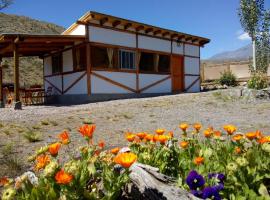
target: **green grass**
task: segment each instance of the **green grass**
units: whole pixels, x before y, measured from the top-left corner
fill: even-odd
[[[41,133],[30,130],[29,130],[23,134],[24,138],[28,140],[28,141],[32,143],[33,142],[38,142],[42,140],[41,135]]]
[[[22,169],[22,164],[19,158],[18,159],[18,154],[14,153],[14,145],[12,142],[5,145],[5,146],[1,148],[1,153],[3,157],[2,161],[2,165],[3,164],[7,166],[9,170],[17,172],[18,171]]]
[[[41,125],[48,126],[50,124],[49,120],[42,120],[41,123]]]

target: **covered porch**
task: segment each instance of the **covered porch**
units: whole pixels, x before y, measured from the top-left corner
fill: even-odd
[[[33,56],[41,58],[46,55],[50,55],[51,53],[60,52],[67,48],[74,46],[76,44],[85,42],[86,40],[85,36],[63,35],[40,35],[18,34],[1,34],[0,37],[0,108],[4,108],[3,83],[3,71],[2,62],[3,58],[7,58],[9,57],[13,58],[13,71],[14,77],[13,81],[14,85],[14,109],[22,109],[22,104],[20,94],[20,83],[19,81],[20,77],[19,68],[25,66],[19,66],[19,61],[20,57],[33,57]]]

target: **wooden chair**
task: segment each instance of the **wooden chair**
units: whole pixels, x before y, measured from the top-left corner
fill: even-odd
[[[4,95],[6,98],[6,103],[8,107],[12,107],[12,106],[14,99],[11,93],[7,87],[6,87],[3,89]]]

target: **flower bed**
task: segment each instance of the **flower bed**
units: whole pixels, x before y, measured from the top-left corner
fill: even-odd
[[[127,133],[126,138],[129,143],[129,148],[116,148],[104,151],[105,142],[101,141],[97,144],[93,144],[93,135],[96,125],[84,125],[78,130],[86,141],[86,146],[80,147],[78,155],[70,155],[70,160],[64,163],[59,155],[59,151],[68,152],[70,145],[69,133],[65,131],[58,136],[58,140],[54,143],[41,148],[28,160],[34,164],[34,172],[27,172],[13,180],[6,177],[0,179],[0,186],[5,187],[2,196],[2,200],[15,199],[116,199],[121,196],[123,187],[130,181],[129,174],[129,168],[135,161],[158,168],[160,172],[173,178],[177,186],[188,191],[197,197],[204,199],[269,199],[270,181],[270,136],[265,136],[259,131],[244,134],[238,132],[233,125],[226,125],[223,132],[210,127],[202,131],[202,124],[196,123],[192,127],[185,123],[178,125],[182,133],[169,132],[163,129],[158,129],[152,134],[143,132],[137,133]]]

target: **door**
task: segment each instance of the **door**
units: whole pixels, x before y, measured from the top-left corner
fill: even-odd
[[[171,64],[172,66],[171,71],[172,69],[171,75],[172,73],[172,92],[177,92],[175,93],[182,92],[184,89],[184,67],[183,56],[172,55]]]

